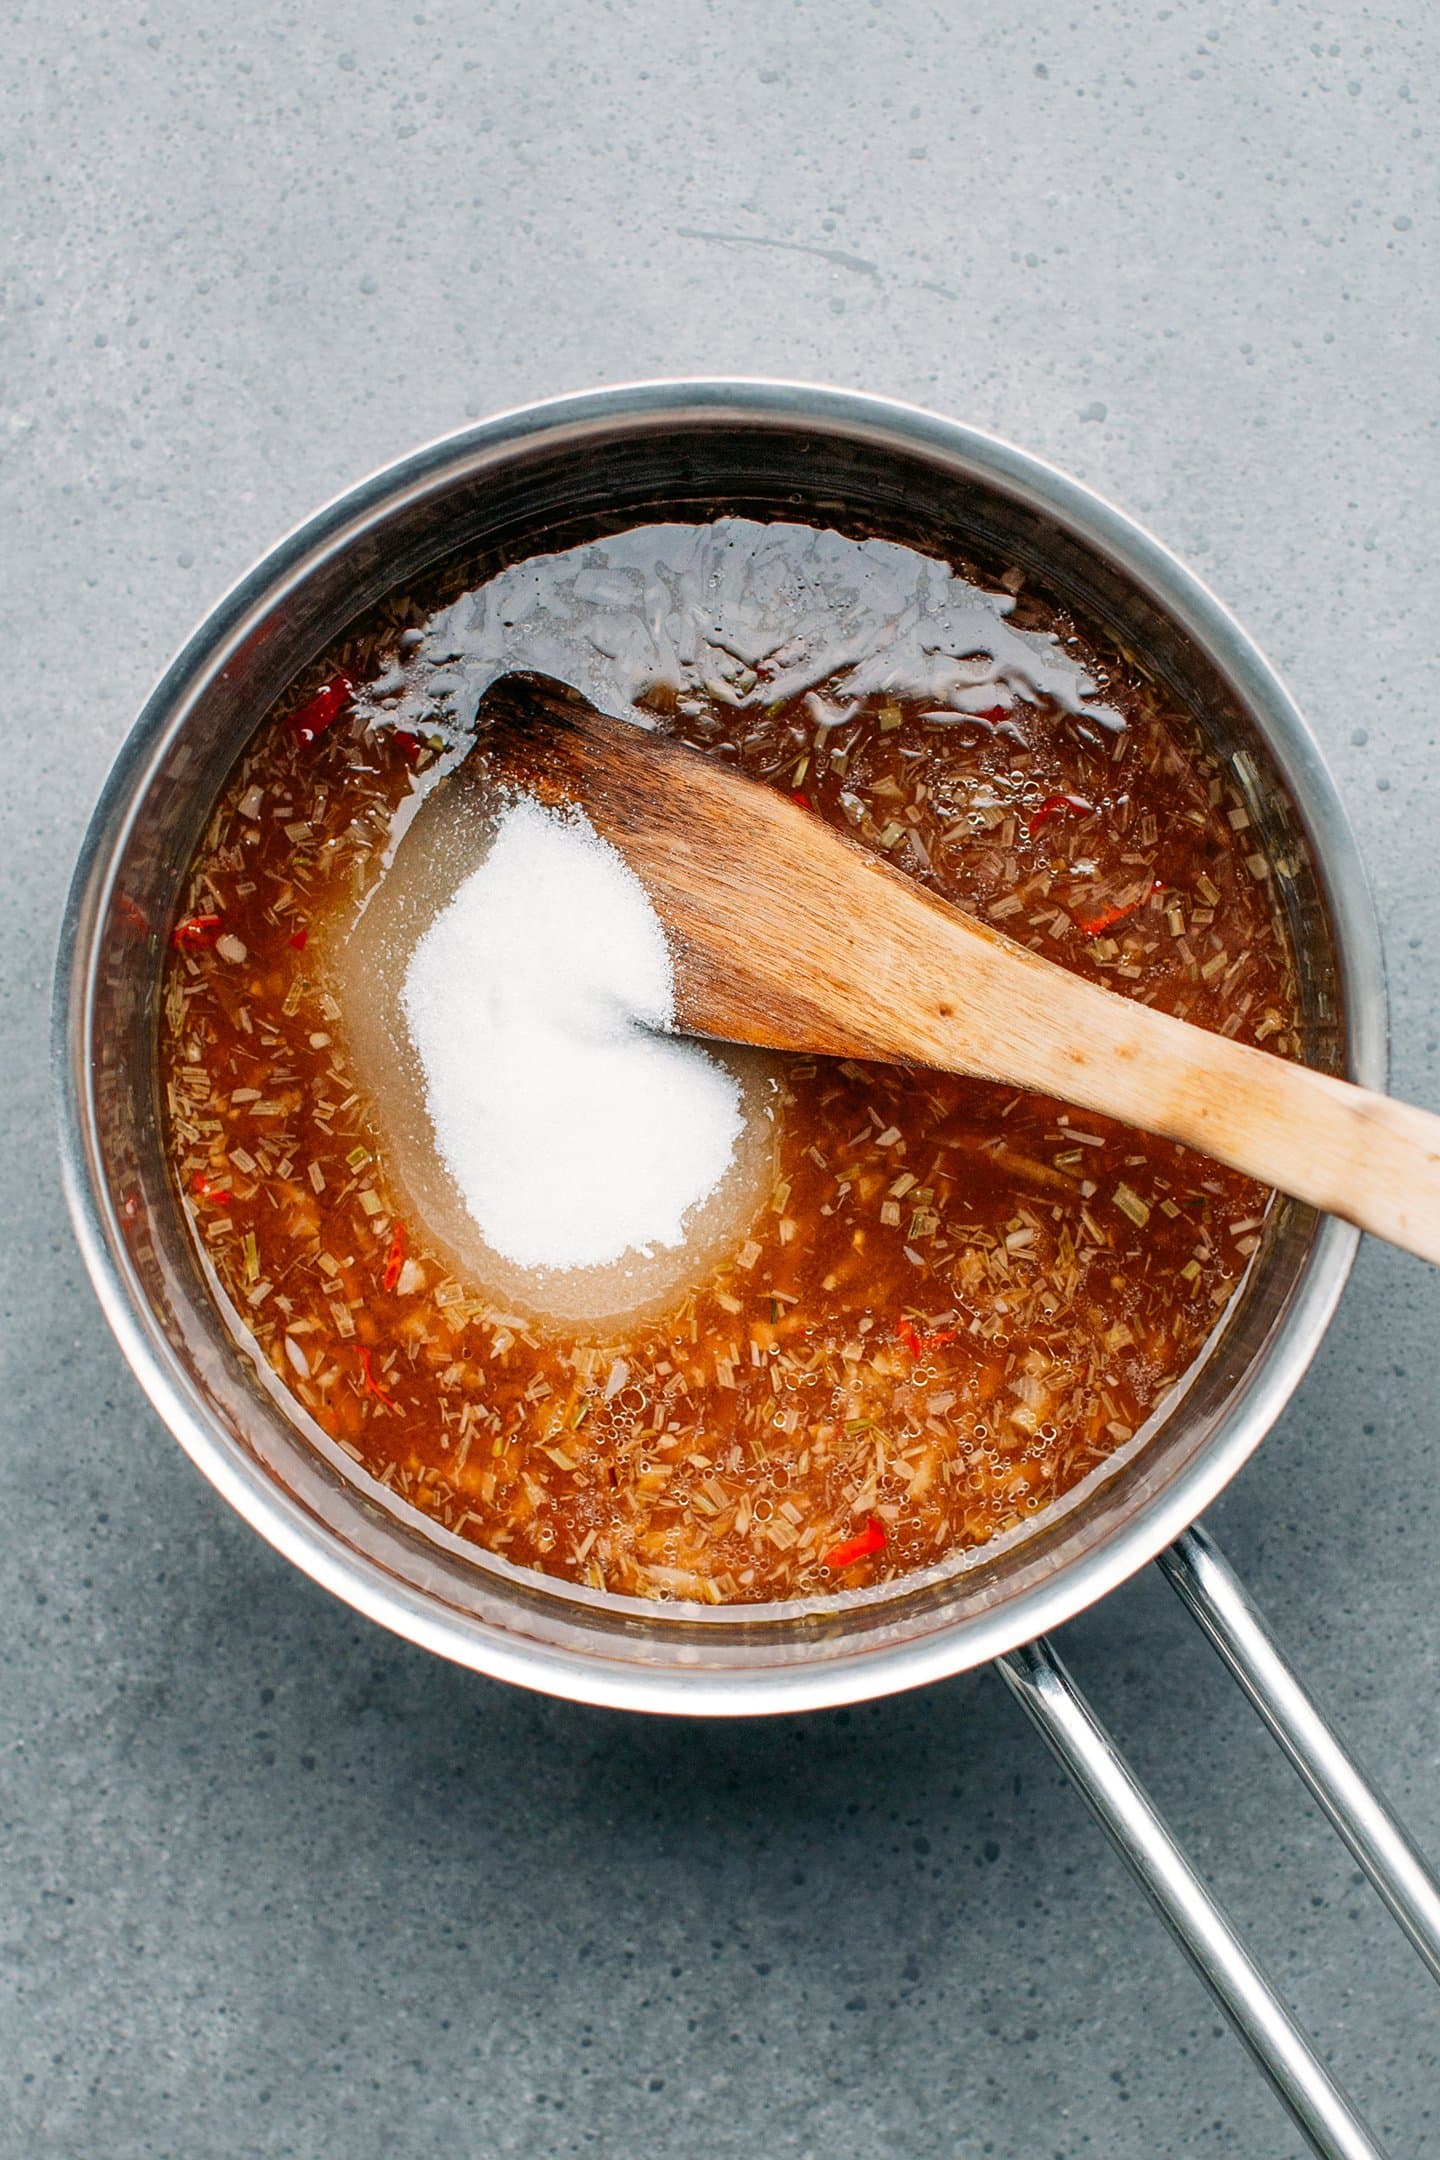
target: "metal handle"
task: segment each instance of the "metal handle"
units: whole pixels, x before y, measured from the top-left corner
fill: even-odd
[[[1397,1818],[1371,1786],[1296,1678],[1243,1585],[1203,1530],[1191,1528],[1159,1559],[1162,1569],[1433,1974],[1440,1980],[1440,1882]]]
[[[1052,1648],[1044,1639],[997,1659],[997,1669],[1078,1787],[1322,2160],[1384,2160],[1383,2153],[1188,1860]]]

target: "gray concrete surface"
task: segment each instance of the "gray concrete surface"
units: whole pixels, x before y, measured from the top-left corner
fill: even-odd
[[[563,2154],[1032,2160],[1298,2153],[1295,2134],[992,1677],[860,1711],[751,1729],[661,1726],[547,1703],[463,1676],[359,1622],[264,1549],[197,1478],[139,1398],[84,1284],[56,1190],[44,1012],[61,893],[89,804],[147,686],[204,609],[271,539],[346,482],[472,414],[585,383],[691,370],[805,373],[938,405],[1054,457],[1138,513],[1205,573],[1291,677],[1335,766],[1374,875],[1392,967],[1396,1088],[1440,1108],[1440,773],[1436,773],[1436,14],[1416,0],[1381,7],[838,0],[315,7],[157,0],[139,11],[11,0],[0,81],[4,329],[0,414],[4,614],[3,1201],[0,2153],[7,2160]],[[1291,1649],[1418,1832],[1440,1851],[1436,1457],[1440,1276],[1371,1248],[1293,1410],[1211,1518]],[[1140,1580],[1067,1632],[1070,1657],[1297,2006],[1400,2155],[1440,2150],[1437,2004],[1418,1967],[1157,1581]]]

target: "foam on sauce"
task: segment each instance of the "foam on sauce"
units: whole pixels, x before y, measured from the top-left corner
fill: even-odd
[[[722,1055],[663,1034],[673,1023],[673,974],[660,923],[635,875],[579,814],[567,818],[523,797],[496,804],[468,769],[453,773],[419,810],[353,931],[331,922],[327,959],[356,1073],[391,1141],[395,1174],[413,1218],[444,1246],[458,1272],[522,1311],[579,1326],[661,1310],[744,1236],[773,1182],[774,1110],[766,1060],[741,1053]]]

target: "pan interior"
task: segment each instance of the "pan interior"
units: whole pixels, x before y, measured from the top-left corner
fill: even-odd
[[[156,1044],[163,943],[150,927],[171,921],[184,867],[226,775],[275,697],[344,627],[389,592],[444,578],[462,561],[468,583],[524,557],[651,521],[739,516],[800,521],[898,541],[927,554],[1013,563],[1167,686],[1232,773],[1264,847],[1295,963],[1305,1061],[1325,1071],[1346,1068],[1346,1036],[1335,934],[1304,824],[1256,719],[1218,666],[1161,603],[1095,545],[983,469],[983,447],[957,429],[954,455],[905,436],[763,413],[685,409],[663,415],[596,417],[487,442],[484,429],[430,460],[424,483],[374,487],[319,545],[255,576],[244,622],[205,631],[155,696],[107,808],[118,843],[101,883],[88,993],[93,1174],[107,1195],[119,1269],[165,1381],[151,1390],[212,1476],[222,1457],[227,1489],[268,1532],[381,1618],[483,1669],[507,1669],[506,1656],[567,1666],[536,1682],[586,1694],[585,1665],[631,1668],[637,1702],[651,1680],[683,1682],[703,1709],[707,1689],[923,1645],[945,1634],[949,1670],[984,1656],[1030,1633],[1044,1593],[1070,1581],[1072,1610],[1096,1593],[1114,1541],[1249,1419],[1244,1454],[1264,1429],[1265,1375],[1308,1269],[1317,1230],[1314,1212],[1287,1201],[1272,1210],[1264,1243],[1200,1365],[1143,1439],[1012,1543],[864,1596],[810,1607],[660,1608],[530,1575],[433,1530],[362,1480],[316,1428],[305,1430],[215,1315],[215,1297],[171,1198],[160,1146]],[[265,1517],[271,1494],[283,1500],[284,1530]],[[837,1679],[833,1700],[875,1690]]]

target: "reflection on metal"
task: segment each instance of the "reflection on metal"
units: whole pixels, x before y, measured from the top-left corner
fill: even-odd
[[[1204,1531],[1193,1527],[1159,1558],[1159,1564],[1314,1796],[1436,1979],[1440,1981],[1440,1880],[1382,1798],[1370,1785],[1285,1660],[1249,1594]]]
[[[1179,1848],[1164,1821],[1050,1645],[1040,1640],[997,1661],[997,1669],[1064,1768],[1073,1776],[1105,1830],[1322,2160],[1383,2160],[1383,2150],[1368,2131],[1259,1966],[1240,1941],[1226,1915]]]

